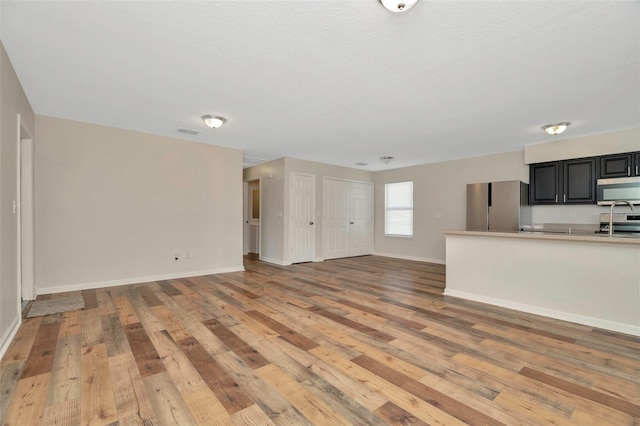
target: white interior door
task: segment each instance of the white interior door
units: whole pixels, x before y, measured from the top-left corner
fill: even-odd
[[[350,256],[358,256],[371,254],[373,250],[373,184],[369,183],[355,182],[351,182],[350,186],[351,192],[351,214],[350,229],[351,233]]]
[[[291,173],[290,178],[290,241],[291,263],[297,263],[313,261],[315,252],[315,176],[295,173]]]
[[[372,253],[373,249],[373,183],[359,182],[325,178],[323,185],[323,194],[324,230],[323,234],[324,258],[328,259],[367,255]]]
[[[323,236],[324,258],[327,259],[346,257],[350,257],[350,225],[351,220],[350,213],[350,182],[342,180],[330,179],[326,178],[323,183],[323,195],[324,229]]]

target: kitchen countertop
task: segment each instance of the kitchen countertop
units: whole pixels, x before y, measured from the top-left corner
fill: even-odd
[[[634,236],[622,234],[615,234],[611,237],[606,234],[588,234],[582,233],[578,234],[574,233],[570,234],[566,233],[535,231],[506,232],[473,231],[455,230],[450,231],[446,231],[444,235],[474,236],[524,239],[541,240],[548,240],[569,241],[603,243],[627,244],[640,246],[640,236]]]

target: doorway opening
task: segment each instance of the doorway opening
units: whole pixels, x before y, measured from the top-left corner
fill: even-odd
[[[259,179],[252,181],[244,182],[244,203],[243,214],[244,218],[243,237],[243,255],[253,254],[260,255],[260,245],[261,241],[260,234],[261,198],[260,183]]]
[[[18,137],[17,144],[17,174],[16,201],[13,206],[17,217],[17,271],[18,293],[20,297],[21,311],[25,308],[28,302],[35,299],[34,274],[34,214],[33,191],[33,136],[27,127],[22,122],[21,117],[18,113],[17,120]]]

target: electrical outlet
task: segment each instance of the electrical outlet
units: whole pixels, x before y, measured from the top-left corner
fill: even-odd
[[[436,218],[442,218],[442,213],[440,212],[436,212],[435,215]]]
[[[188,251],[187,253],[187,257],[189,258],[193,258],[195,256],[195,252],[193,251]]]
[[[569,214],[569,218],[574,219],[576,218],[576,212],[574,211],[570,211]]]

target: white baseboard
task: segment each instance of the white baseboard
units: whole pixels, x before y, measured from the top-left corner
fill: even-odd
[[[269,263],[275,264],[281,266],[287,266],[291,265],[291,263],[276,259],[268,258],[267,257],[259,256],[259,260]]]
[[[325,259],[322,257],[318,257],[314,258],[312,262],[323,262]]]
[[[21,324],[21,312],[19,312],[17,317],[13,320],[11,324],[7,330],[0,339],[0,361],[4,356],[17,332]]]
[[[193,271],[188,271],[170,274],[151,276],[136,277],[114,280],[84,283],[42,288],[36,288],[37,295],[93,289],[141,283],[156,281],[184,278],[206,275],[225,273],[244,271],[244,266],[236,266],[234,267],[220,268],[207,270]]]
[[[640,336],[640,326],[630,324],[620,323],[602,319],[585,316],[562,311],[558,311],[496,298],[484,296],[457,290],[450,290],[445,288],[445,295],[484,303],[534,314],[552,318],[609,330],[632,335]]]
[[[446,264],[445,260],[428,258],[413,256],[402,255],[389,253],[374,252],[371,254],[378,256],[394,258],[423,262],[441,264]]]

